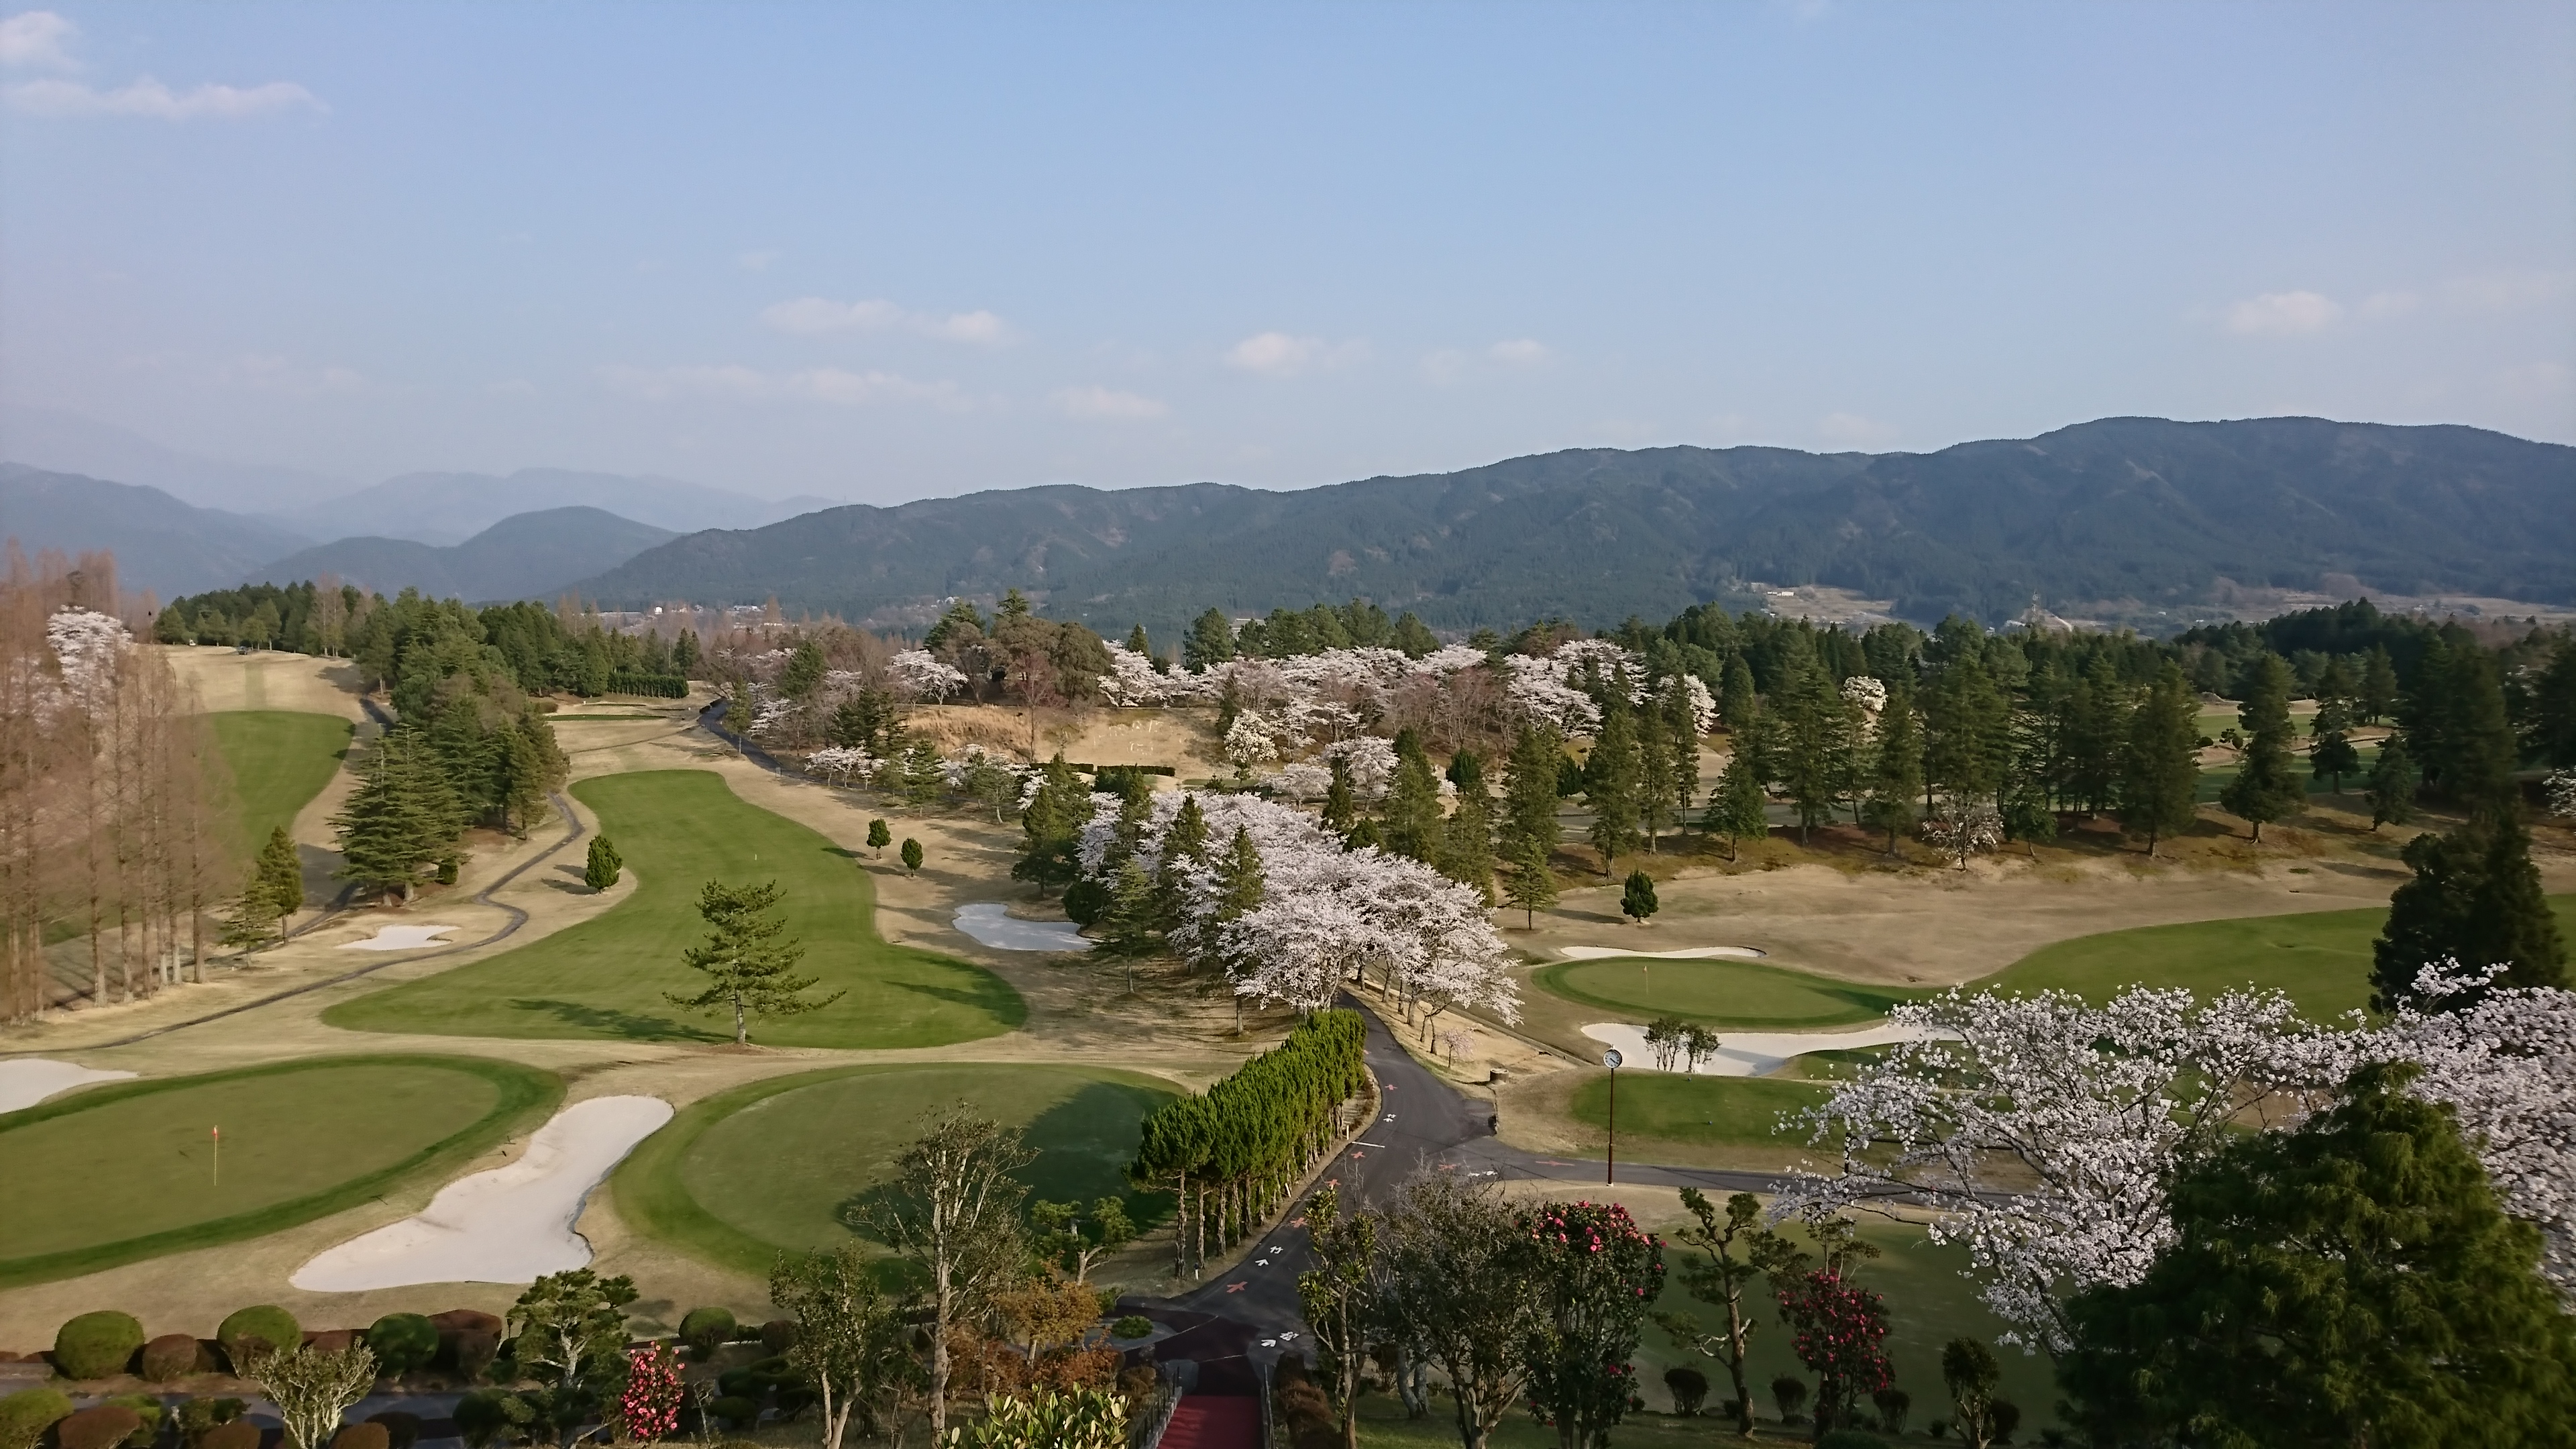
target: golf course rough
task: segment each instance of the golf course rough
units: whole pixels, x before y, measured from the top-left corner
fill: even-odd
[[[0,1118],[0,1288],[87,1273],[140,1259],[257,1236],[325,1216],[460,1165],[550,1114],[563,1095],[563,1082],[551,1073],[491,1059],[413,1055],[312,1058],[205,1074],[102,1086]]]
[[[797,973],[819,979],[809,996],[842,995],[821,1011],[753,1020],[750,1038],[760,1045],[876,1049],[944,1045],[1004,1033],[1022,1024],[1026,1006],[1008,985],[980,967],[920,949],[887,944],[874,930],[872,882],[850,853],[813,830],[741,800],[717,773],[695,769],[608,774],[571,787],[614,839],[638,888],[603,914],[501,955],[358,997],[326,1010],[324,1022],[344,1029],[496,1038],[679,1041],[729,1041],[730,1016],[676,1007],[667,996],[702,990],[705,978],[682,963],[682,950],[706,934],[695,907],[702,884],[779,882],[787,933],[805,946]]]
[[[692,1104],[632,1153],[611,1178],[616,1209],[629,1226],[719,1266],[764,1275],[781,1252],[811,1252],[850,1240],[849,1216],[871,1208],[870,1191],[893,1178],[897,1155],[921,1134],[926,1116],[966,1103],[977,1112],[1024,1131],[1037,1156],[1020,1175],[1036,1198],[1087,1203],[1103,1196],[1122,1196],[1140,1228],[1169,1216],[1168,1194],[1134,1192],[1123,1175],[1138,1146],[1142,1117],[1179,1093],[1173,1085],[1148,1076],[1108,1069],[1043,1065],[963,1063],[832,1068],[745,1084]]]
[[[1855,983],[1747,960],[1720,958],[1674,960],[1607,957],[1558,962],[1538,969],[1532,980],[1541,989],[1568,1000],[1643,1020],[1667,1014],[1725,1028],[1801,1030],[1871,1021],[1884,1017],[1892,1006],[1924,994],[1902,988]]]

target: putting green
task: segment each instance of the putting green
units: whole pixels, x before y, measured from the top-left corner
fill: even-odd
[[[336,716],[305,712],[255,710],[218,712],[208,716],[219,749],[233,777],[238,830],[247,850],[255,852],[276,826],[291,826],[294,816],[326,786],[349,748],[354,730],[350,721]]]
[[[1772,1148],[1795,1152],[1806,1148],[1803,1133],[1778,1131],[1779,1116],[1822,1102],[1830,1090],[1815,1084],[1771,1078],[1693,1077],[1663,1073],[1629,1072],[1622,1075],[1617,1092],[1617,1130],[1623,1142],[1633,1136],[1696,1146]],[[1609,1128],[1610,1082],[1605,1072],[1582,1084],[1572,1096],[1571,1111],[1576,1120],[1605,1131]]]
[[[1142,1116],[1177,1093],[1154,1078],[1111,1070],[1029,1065],[962,1064],[834,1068],[747,1084],[693,1104],[628,1158],[611,1180],[620,1215],[642,1230],[712,1262],[754,1274],[765,1273],[781,1251],[809,1252],[849,1240],[844,1213],[867,1206],[869,1190],[891,1180],[897,1155],[918,1135],[923,1115],[965,1101],[999,1122],[1023,1129],[1038,1158],[1021,1174],[1037,1198],[1088,1203],[1101,1196],[1121,1195],[1140,1224],[1168,1216],[1168,1194],[1132,1193],[1123,1174],[1137,1147]]]
[[[0,1118],[0,1286],[72,1276],[151,1256],[254,1236],[316,1218],[380,1195],[402,1182],[461,1165],[513,1132],[537,1122],[559,1102],[564,1088],[553,1074],[497,1060],[422,1056],[312,1058],[204,1075],[98,1087]]]
[[[751,1039],[763,1045],[886,1048],[940,1045],[997,1034],[1019,1026],[1026,1009],[1012,988],[981,968],[932,953],[885,943],[873,927],[872,883],[849,855],[817,832],[744,802],[712,771],[676,770],[613,775],[582,781],[573,793],[594,811],[639,883],[627,899],[597,917],[502,955],[362,996],[324,1012],[326,1023],[347,1029],[507,1038],[729,1040],[730,1016],[672,1006],[665,995],[702,990],[705,977],[683,965],[680,952],[706,934],[694,904],[705,880],[780,883],[787,930],[806,947],[798,973],[820,979],[812,994],[844,993],[821,1011],[753,1021]]]
[[[2323,1020],[2368,1005],[2373,943],[2387,920],[2385,907],[2244,918],[2108,932],[2050,944],[1975,985],[2010,991],[2069,990],[2096,1002],[2131,984],[2189,987],[2204,998],[2248,983],[2286,991],[2309,1018]],[[2576,940],[2576,893],[2549,898],[2563,938]]]
[[[1872,1020],[1884,1015],[1891,1006],[1921,994],[1894,988],[1851,983],[1745,960],[1599,958],[1551,964],[1534,973],[1535,984],[1556,995],[1638,1020],[1666,1014],[1733,1028],[1800,1029]]]

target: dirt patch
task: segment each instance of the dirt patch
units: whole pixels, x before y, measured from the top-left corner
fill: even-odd
[[[348,661],[269,651],[246,653],[220,646],[153,646],[160,649],[181,681],[194,689],[205,711],[280,710],[329,714],[353,720],[365,718],[359,702],[360,677],[357,665]]]

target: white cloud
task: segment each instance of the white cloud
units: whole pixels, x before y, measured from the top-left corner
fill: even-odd
[[[825,335],[849,331],[901,330],[940,340],[981,345],[1000,345],[1015,340],[1016,333],[996,314],[988,310],[943,315],[908,311],[887,300],[872,299],[846,303],[811,296],[774,304],[760,313],[763,321],[776,330],[801,335]]]
[[[1237,369],[1275,377],[1293,377],[1308,371],[1337,367],[1361,360],[1367,355],[1366,343],[1355,339],[1335,344],[1320,338],[1268,331],[1242,339],[1223,355],[1224,363]]]
[[[114,90],[100,90],[83,83],[58,79],[35,80],[0,88],[0,95],[12,110],[48,118],[131,117],[172,120],[240,118],[298,106],[328,109],[302,86],[282,81],[246,88],[208,83],[182,93],[148,76]]]
[[[1169,407],[1162,401],[1141,395],[1095,385],[1060,389],[1051,394],[1050,401],[1057,411],[1066,417],[1089,420],[1134,421],[1157,419],[1168,415]]]
[[[1887,443],[1897,435],[1897,428],[1852,412],[1842,411],[1830,414],[1818,421],[1816,432],[1828,446],[1845,451],[1864,450]]]
[[[880,370],[857,372],[829,367],[773,374],[736,364],[642,368],[620,365],[600,369],[601,380],[613,390],[653,401],[689,398],[810,401],[849,406],[894,402],[922,403],[948,410],[963,410],[969,405],[951,382],[922,383]]]
[[[2308,334],[2324,329],[2343,316],[2343,306],[2317,292],[2301,290],[2286,292],[2268,292],[2234,303],[2228,310],[2224,322],[2228,332],[2252,336],[2284,336]]]
[[[0,65],[77,69],[63,45],[78,29],[71,21],[51,11],[28,11],[0,20]]]
[[[1486,355],[1497,362],[1515,366],[1533,366],[1548,360],[1552,355],[1549,349],[1534,339],[1522,338],[1496,342],[1485,349]]]

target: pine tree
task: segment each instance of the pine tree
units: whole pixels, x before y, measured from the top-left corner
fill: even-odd
[[[2304,789],[2296,775],[2291,747],[2296,732],[2287,707],[2292,680],[2288,665],[2276,654],[2266,652],[2256,660],[2248,676],[2239,722],[2249,733],[2237,774],[2221,792],[2221,807],[2251,823],[2253,841],[2258,844],[2263,823],[2289,817],[2304,804]]]
[[[282,824],[273,828],[257,859],[254,878],[275,918],[281,920],[301,909],[305,902],[302,867],[299,852]]]
[[[2147,854],[2152,858],[2161,837],[2187,829],[2193,820],[2199,777],[2197,754],[2196,702],[2177,665],[2169,662],[2130,716],[2119,786],[2119,814],[2125,830],[2148,836]]]
[[[732,888],[712,879],[703,885],[697,910],[711,928],[706,940],[683,951],[684,964],[707,975],[708,985],[696,995],[665,993],[672,1005],[699,1010],[722,1008],[732,1011],[735,1045],[748,1045],[748,1024],[752,1017],[802,1014],[829,1006],[845,993],[814,999],[803,996],[820,978],[793,976],[792,969],[804,952],[800,942],[784,937],[784,923],[771,915],[782,897],[777,883]]]
[[[1666,755],[1667,773],[1663,781],[1670,819],[1680,826],[1698,794],[1701,740],[1686,683],[1679,674],[1668,677],[1657,701],[1664,714],[1668,749]]]
[[[2374,646],[2365,664],[2356,699],[2359,715],[2365,723],[2380,724],[2392,715],[2399,698],[2399,685],[2392,659],[2384,646]]]
[[[1141,623],[1134,624],[1125,646],[1130,652],[1150,658],[1152,654],[1148,632]]]
[[[1386,848],[1392,853],[1428,863],[1438,857],[1442,831],[1442,816],[1438,780],[1417,733],[1409,729],[1400,731],[1395,739],[1396,769],[1384,810]]]
[[[1494,863],[1491,823],[1491,805],[1481,789],[1461,790],[1455,807],[1446,822],[1438,865],[1441,874],[1474,890],[1488,907],[1494,903],[1493,883]]]
[[[1535,840],[1524,839],[1512,859],[1512,872],[1505,884],[1504,902],[1508,907],[1525,910],[1525,929],[1534,929],[1535,910],[1554,908],[1559,897],[1546,846]]]
[[[1228,967],[1217,940],[1221,927],[1260,907],[1267,893],[1260,853],[1246,829],[1238,827],[1227,849],[1215,864],[1216,883],[1215,898],[1204,936],[1204,963],[1222,970]],[[1241,994],[1235,996],[1237,1035],[1243,1031]]]
[[[2334,793],[2340,795],[2344,776],[2359,772],[2359,753],[2350,740],[2351,718],[2350,706],[2342,695],[2322,695],[2319,709],[2312,726],[2312,744],[2308,755],[2311,778],[2328,781]]]
[[[1565,762],[1563,743],[1554,730],[1543,725],[1523,724],[1516,734],[1509,761],[1501,829],[1506,853],[1516,860],[1522,858],[1524,843],[1535,842],[1544,851],[1552,851],[1559,837],[1558,815],[1560,766]]]
[[[1023,815],[1025,842],[1020,860],[1013,866],[1012,878],[1033,882],[1043,897],[1048,887],[1068,884],[1077,874],[1080,831],[1090,816],[1089,792],[1058,752],[1040,771],[1040,784]]]
[[[809,639],[798,643],[779,676],[779,690],[786,698],[800,702],[808,698],[821,683],[828,669],[828,664],[819,646]]]
[[[1787,659],[1787,674],[1770,713],[1777,719],[1782,747],[1778,762],[1781,781],[1799,815],[1800,845],[1807,845],[1812,826],[1829,820],[1840,786],[1850,773],[1848,757],[1855,736],[1849,708],[1813,654],[1803,643]]]
[[[608,890],[617,883],[622,872],[622,858],[607,835],[601,834],[593,837],[588,848],[584,873],[584,883],[595,892]]]
[[[2409,824],[2415,816],[2414,802],[2418,778],[2412,759],[2401,737],[2391,737],[2383,742],[2368,780],[2366,797],[2372,808],[2374,833],[2384,824]]]
[[[1601,855],[1603,876],[1611,875],[1615,856],[1633,847],[1636,833],[1639,766],[1633,715],[1615,691],[1603,713],[1603,722],[1584,766],[1585,799],[1594,816],[1588,837]]]
[[[1358,816],[1357,800],[1348,757],[1336,754],[1329,761],[1330,779],[1321,814],[1322,823],[1336,835],[1346,836],[1356,823]]]
[[[1755,686],[1749,667],[1741,653],[1730,653],[1722,674],[1719,703],[1721,720],[1731,734],[1737,736],[1739,748],[1742,735],[1752,727],[1758,708]]]
[[[889,824],[884,818],[872,818],[868,824],[865,844],[881,859],[884,848],[893,842]]]
[[[2120,681],[2107,655],[2098,656],[2066,697],[2062,735],[2065,767],[2063,782],[2067,799],[2089,818],[2111,808],[2116,798],[2125,738],[2130,691]]]
[[[2009,745],[2010,707],[1980,657],[1952,658],[1933,678],[1921,704],[1926,723],[1926,772],[1930,785],[1955,802],[1991,801],[1998,792]]]
[[[1184,665],[1191,673],[1202,673],[1212,666],[1234,659],[1236,652],[1236,641],[1230,621],[1223,611],[1212,606],[1197,618],[1183,642]]]
[[[452,795],[415,730],[399,726],[384,735],[359,769],[359,781],[334,823],[344,861],[340,874],[367,890],[397,893],[408,902],[422,865],[442,859],[463,824]]]
[[[1624,881],[1621,907],[1623,912],[1641,926],[1659,909],[1654,883],[1643,869],[1632,872]]]
[[[1184,917],[1191,873],[1204,863],[1208,830],[1203,812],[1194,793],[1187,793],[1161,840],[1156,872],[1157,928],[1166,931],[1176,928]]]
[[[1704,828],[1729,840],[1729,861],[1739,859],[1741,841],[1768,837],[1767,793],[1749,752],[1740,745],[1725,764],[1708,804]]]
[[[674,639],[671,656],[671,671],[685,678],[694,677],[693,673],[701,661],[701,653],[697,636],[694,628],[683,628]]]
[[[902,843],[898,852],[899,860],[908,873],[917,873],[924,861],[924,851],[917,839],[907,837]]]
[[[2450,961],[2473,973],[2495,965],[2505,968],[2497,983],[2509,987],[2560,987],[2565,982],[2565,949],[2529,853],[2529,835],[2517,818],[2507,815],[2476,818],[2449,834],[2423,833],[2407,844],[2403,858],[2415,875],[2393,893],[2388,920],[2374,947],[2374,1001],[2383,1011],[2416,999],[2416,977],[2425,966]],[[2439,999],[2441,1004],[2465,1004],[2469,992]]]
[[[1671,773],[1671,747],[1661,712],[1650,706],[1637,712],[1639,787],[1635,793],[1637,821],[1649,853],[1657,853],[1659,835],[1671,820],[1666,794]]]
[[[1887,697],[1879,715],[1874,768],[1869,784],[1865,815],[1866,824],[1887,831],[1887,853],[1894,856],[1900,836],[1912,828],[1917,818],[1917,802],[1924,789],[1921,736],[1916,725],[1911,684],[1903,676],[1886,681]]]

